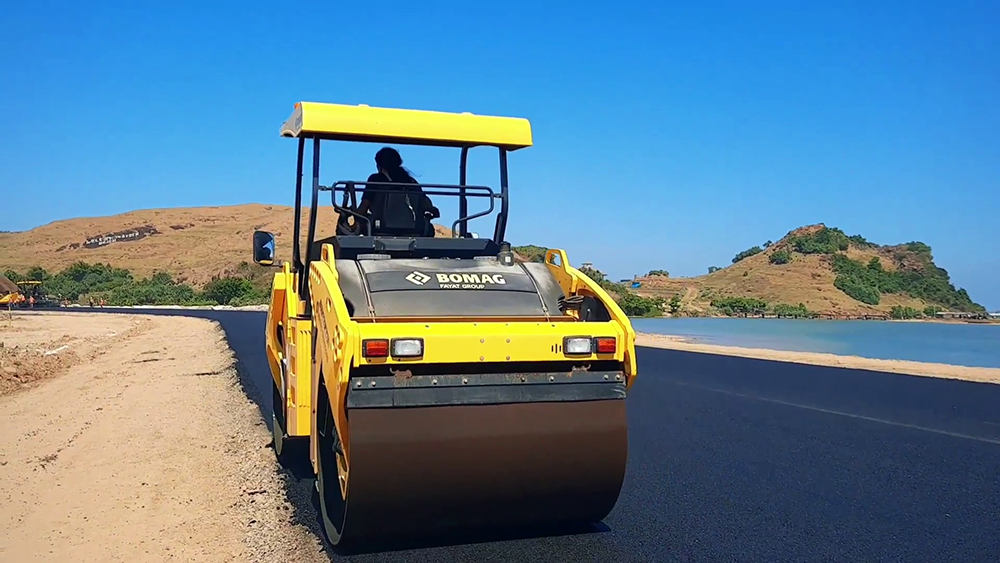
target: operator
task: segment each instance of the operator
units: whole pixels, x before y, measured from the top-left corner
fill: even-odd
[[[386,186],[366,186],[362,199],[358,208],[358,213],[364,216],[371,212],[370,218],[373,228],[379,228],[383,222],[395,223],[394,219],[415,224],[414,228],[403,230],[408,232],[392,232],[396,234],[421,236],[426,235],[421,225],[428,225],[431,219],[440,217],[440,211],[432,203],[419,184],[402,165],[403,161],[398,151],[390,147],[384,147],[375,154],[375,161],[378,172],[369,176],[367,182],[384,182],[414,184],[414,187]],[[419,193],[419,199],[416,203],[410,199],[409,193]],[[390,225],[378,230],[395,231]]]

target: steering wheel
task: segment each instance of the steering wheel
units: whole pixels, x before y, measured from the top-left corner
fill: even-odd
[[[337,235],[354,236],[359,234],[361,222],[356,216],[355,218],[355,223],[352,227],[349,223],[348,220],[351,215],[346,213],[339,213],[336,229]]]
[[[354,236],[361,234],[361,225],[362,221],[358,216],[354,216],[349,213],[338,213],[338,217],[336,229],[337,235]],[[348,182],[343,197],[342,203],[340,207],[351,212],[357,213],[357,203],[355,187],[353,182]],[[353,226],[349,225],[348,219],[353,216],[355,221]]]

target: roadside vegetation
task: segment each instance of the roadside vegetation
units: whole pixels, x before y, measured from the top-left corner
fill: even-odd
[[[719,297],[711,300],[711,306],[721,314],[732,317],[758,317],[770,315],[782,318],[813,318],[817,316],[815,312],[808,310],[804,304],[791,305],[784,303],[778,303],[770,304],[762,299],[750,297]]]
[[[665,299],[658,297],[647,297],[641,296],[634,292],[624,284],[609,280],[603,272],[595,269],[583,267],[580,271],[595,281],[613,297],[626,315],[633,317],[655,317],[662,316],[667,303]]]
[[[665,299],[657,297],[647,297],[641,296],[622,283],[610,281],[602,271],[593,268],[581,267],[580,271],[592,279],[613,297],[625,313],[631,317],[653,317],[662,316],[665,308],[668,304]],[[533,245],[513,246],[512,250],[525,261],[532,262],[543,262],[547,248]],[[652,276],[657,275],[669,278],[669,273],[665,270],[653,270],[648,274]],[[673,312],[680,308],[680,299],[678,295],[676,302],[671,301],[670,307]]]
[[[522,246],[513,246],[510,248],[527,262],[543,262],[547,250],[546,248],[534,245],[526,245]]]
[[[128,270],[100,263],[92,264],[78,262],[59,272],[53,274],[40,267],[34,267],[22,273],[11,270],[5,271],[5,276],[15,282],[26,280],[41,281],[44,294],[48,297],[88,305],[91,299],[99,303],[103,298],[107,305],[118,306],[153,305],[223,305],[242,306],[267,303],[270,286],[265,272],[258,272],[259,267],[245,263],[241,264],[233,274],[218,277],[197,289],[185,283],[177,281],[168,273],[157,273],[147,278],[138,279]]]

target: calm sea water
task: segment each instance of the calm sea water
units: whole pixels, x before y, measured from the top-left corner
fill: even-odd
[[[930,323],[903,323],[872,321],[840,321],[775,319],[682,318],[678,319],[633,319],[633,327],[639,332],[683,336],[702,343],[779,350],[830,353],[880,359],[897,359],[982,367],[1000,368],[1000,326]]]

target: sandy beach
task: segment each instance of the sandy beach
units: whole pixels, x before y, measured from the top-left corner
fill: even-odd
[[[716,345],[699,343],[685,337],[643,333],[637,333],[637,346],[641,346],[704,353],[734,356],[804,364],[887,372],[918,376],[965,380],[977,382],[1000,383],[1000,369],[994,368],[971,367],[903,360],[888,360],[820,353],[775,350]]]

